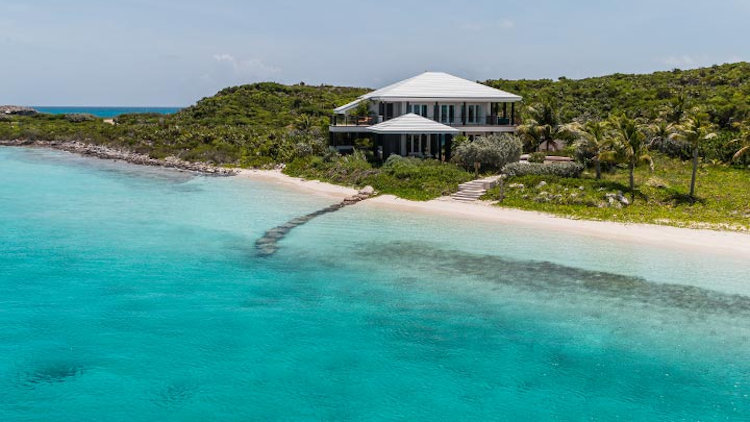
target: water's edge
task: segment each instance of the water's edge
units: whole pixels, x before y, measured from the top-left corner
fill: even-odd
[[[16,140],[0,140],[0,146],[17,147],[36,147],[64,151],[87,157],[127,162],[136,165],[155,166],[199,173],[208,175],[225,176],[232,176],[237,174],[236,170],[226,168],[198,162],[190,162],[173,157],[168,157],[164,159],[158,159],[152,158],[147,155],[108,146],[90,144],[76,141],[38,141],[18,139]]]

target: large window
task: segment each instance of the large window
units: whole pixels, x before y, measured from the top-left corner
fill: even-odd
[[[482,105],[473,104],[467,106],[467,123],[476,124],[481,122]]]
[[[407,155],[417,156],[430,155],[430,149],[429,140],[427,135],[407,135],[406,150]]]
[[[446,124],[450,124],[454,121],[455,113],[455,105],[441,105],[440,110],[440,117],[439,122]]]
[[[427,113],[428,107],[426,104],[411,104],[409,112],[425,117],[427,117]]]

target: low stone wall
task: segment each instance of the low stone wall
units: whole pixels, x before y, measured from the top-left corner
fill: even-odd
[[[340,202],[306,215],[293,219],[282,225],[273,228],[267,231],[264,236],[257,240],[255,244],[258,255],[264,257],[268,257],[276,253],[279,249],[278,242],[284,238],[292,229],[305,224],[314,218],[321,215],[337,211],[346,206],[352,205],[369,198],[376,193],[371,186],[367,186],[354,195],[346,198]]]

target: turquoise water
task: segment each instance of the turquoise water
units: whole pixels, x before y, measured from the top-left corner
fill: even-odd
[[[33,108],[42,113],[55,114],[63,114],[78,113],[91,114],[98,117],[105,118],[111,118],[122,114],[135,113],[148,113],[171,114],[178,112],[181,108],[177,107],[110,107],[66,106],[33,106]]]
[[[397,212],[362,203],[316,219],[292,231],[272,258],[257,257],[253,243],[269,228],[327,205],[333,201],[246,179],[208,177],[83,158],[46,150],[0,148],[0,420],[124,420],[745,420],[750,412],[750,289],[747,262],[702,251],[673,250],[573,235]]]

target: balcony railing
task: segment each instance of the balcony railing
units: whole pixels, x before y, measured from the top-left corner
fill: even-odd
[[[512,124],[511,119],[498,116],[485,116],[485,118],[472,121],[467,120],[465,123],[462,118],[455,118],[451,121],[439,119],[435,121],[451,126],[511,126]],[[370,126],[385,120],[379,117],[371,116],[362,117],[345,115],[333,115],[331,118],[331,126]]]
[[[486,116],[481,119],[476,119],[472,121],[467,119],[465,123],[461,118],[455,119],[450,123],[444,123],[453,126],[510,126],[511,122],[509,118],[505,118],[497,116]]]
[[[376,118],[373,116],[360,116],[338,115],[333,115],[331,119],[331,126],[370,126],[376,124]]]

